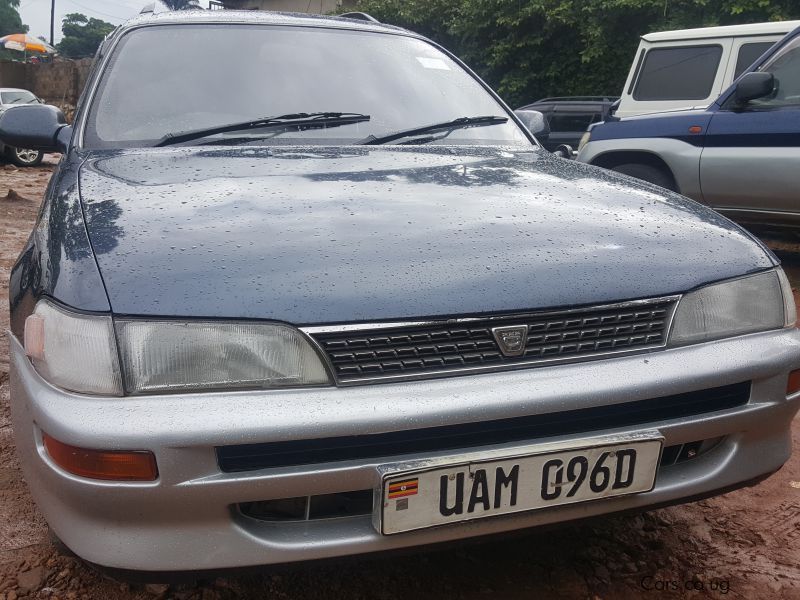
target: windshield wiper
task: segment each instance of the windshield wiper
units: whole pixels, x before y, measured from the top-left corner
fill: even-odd
[[[359,144],[368,145],[378,145],[388,143],[405,138],[430,133],[460,129],[472,127],[487,126],[507,123],[509,118],[498,116],[477,116],[473,117],[462,117],[449,121],[408,129],[377,137],[370,136]],[[430,141],[427,137],[425,141]]]
[[[188,131],[169,133],[162,137],[154,146],[159,147],[177,144],[223,133],[268,127],[268,128],[307,129],[332,127],[369,121],[371,117],[360,113],[326,112],[316,112],[314,113],[301,113],[289,114],[271,117],[265,117],[253,120]]]

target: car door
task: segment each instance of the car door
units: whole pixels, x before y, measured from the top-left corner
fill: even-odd
[[[702,193],[704,202],[714,207],[749,212],[800,212],[800,188],[798,184],[798,172],[800,168],[800,34],[781,47],[759,70],[772,73],[775,78],[775,89],[770,96],[750,102],[742,108],[729,99],[712,117],[706,135],[706,143],[701,155],[700,170]]]

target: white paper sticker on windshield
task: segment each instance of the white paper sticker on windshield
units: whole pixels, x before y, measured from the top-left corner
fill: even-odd
[[[449,66],[443,60],[438,58],[424,57],[415,57],[421,63],[423,67],[427,69],[446,70],[450,70]]]

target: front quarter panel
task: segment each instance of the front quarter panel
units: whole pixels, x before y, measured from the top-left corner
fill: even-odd
[[[55,171],[46,192],[44,201],[34,228],[12,270],[9,283],[9,293],[12,333],[21,340],[25,318],[32,312],[36,302],[43,295],[49,296],[70,307],[87,312],[110,312],[110,307],[87,233],[78,188],[78,174],[82,159],[73,152],[66,155]]]
[[[606,166],[604,161],[613,160],[619,164],[636,161],[635,154],[646,154],[658,157],[669,167],[681,194],[698,201],[702,200],[700,184],[699,167],[702,148],[681,141],[668,138],[639,138],[635,139],[614,139],[591,141],[585,145],[577,157],[578,161],[598,166]],[[621,156],[630,157],[622,160]]]
[[[708,111],[683,111],[655,116],[631,118],[604,122],[591,128],[591,139],[582,149],[578,156],[579,161],[599,166],[636,162],[636,154],[646,154],[659,158],[669,167],[681,193],[698,201],[702,199],[699,170],[700,159],[707,129],[713,113]],[[690,128],[700,127],[700,133],[691,133]]]

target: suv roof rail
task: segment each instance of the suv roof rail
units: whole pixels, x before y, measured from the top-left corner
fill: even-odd
[[[362,12],[350,12],[337,15],[340,17],[366,21],[376,23],[381,23],[377,19],[366,13]]]
[[[613,102],[620,98],[616,96],[567,96],[563,97],[549,97],[535,101],[538,102],[567,101],[585,101],[606,102],[604,101]]]

